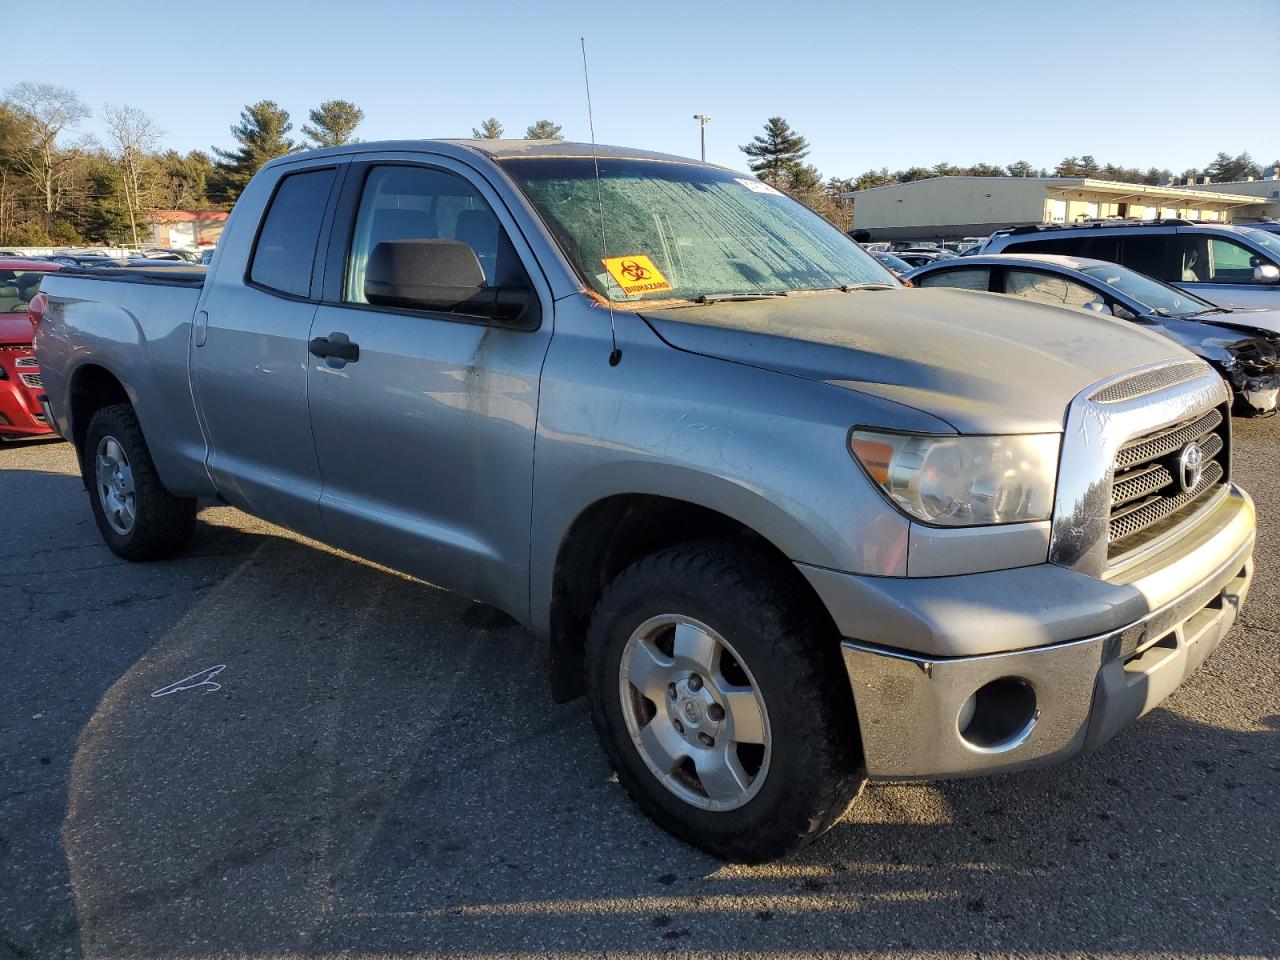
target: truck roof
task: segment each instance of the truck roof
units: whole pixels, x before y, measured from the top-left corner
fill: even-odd
[[[651,151],[601,144],[594,147],[591,143],[551,140],[506,139],[419,139],[408,140],[367,141],[327,149],[290,154],[272,161],[270,165],[295,161],[301,157],[399,151],[407,152],[424,151],[437,151],[442,147],[478,153],[495,160],[522,158],[574,158],[643,159],[671,162],[701,163],[695,159]]]

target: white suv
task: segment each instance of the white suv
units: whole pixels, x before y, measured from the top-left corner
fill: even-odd
[[[1111,261],[1183,288],[1218,305],[1231,308],[1280,307],[1280,235],[1247,226],[1196,223],[1183,220],[1167,220],[1155,222],[1106,221],[1070,226],[1035,225],[994,232],[980,252],[1057,254]]]

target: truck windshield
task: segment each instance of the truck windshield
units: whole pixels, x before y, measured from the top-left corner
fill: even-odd
[[[1081,272],[1103,283],[1140,304],[1145,305],[1150,312],[1169,317],[1188,317],[1213,311],[1217,309],[1214,305],[1182,290],[1127,268],[1114,264],[1084,267]]]
[[[897,280],[848,237],[812,211],[758,180],[700,164],[600,157],[598,195],[593,158],[512,158],[501,163],[527,196],[581,277],[597,292],[614,301],[707,298],[829,289],[867,284],[898,286]],[[608,249],[601,238],[602,207]]]

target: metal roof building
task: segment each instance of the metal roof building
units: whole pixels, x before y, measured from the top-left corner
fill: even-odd
[[[1280,165],[1273,169],[1270,177],[1266,178],[1188,186],[1187,189],[1195,191],[1210,191],[1218,193],[1257,198],[1261,206],[1250,208],[1249,214],[1255,216],[1267,216],[1280,219]]]
[[[1211,186],[1155,186],[1076,177],[992,177],[942,176],[844,193],[854,202],[854,229],[869,231],[872,240],[943,240],[986,235],[1001,228],[1041,223],[1066,223],[1109,218],[1160,219],[1167,218],[1222,220],[1255,218],[1263,212],[1268,199],[1240,193],[1215,191]]]

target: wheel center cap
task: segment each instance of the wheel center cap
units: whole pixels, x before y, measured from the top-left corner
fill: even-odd
[[[682,708],[686,721],[692,725],[697,725],[700,723],[702,712],[698,704],[692,700],[685,700]]]

